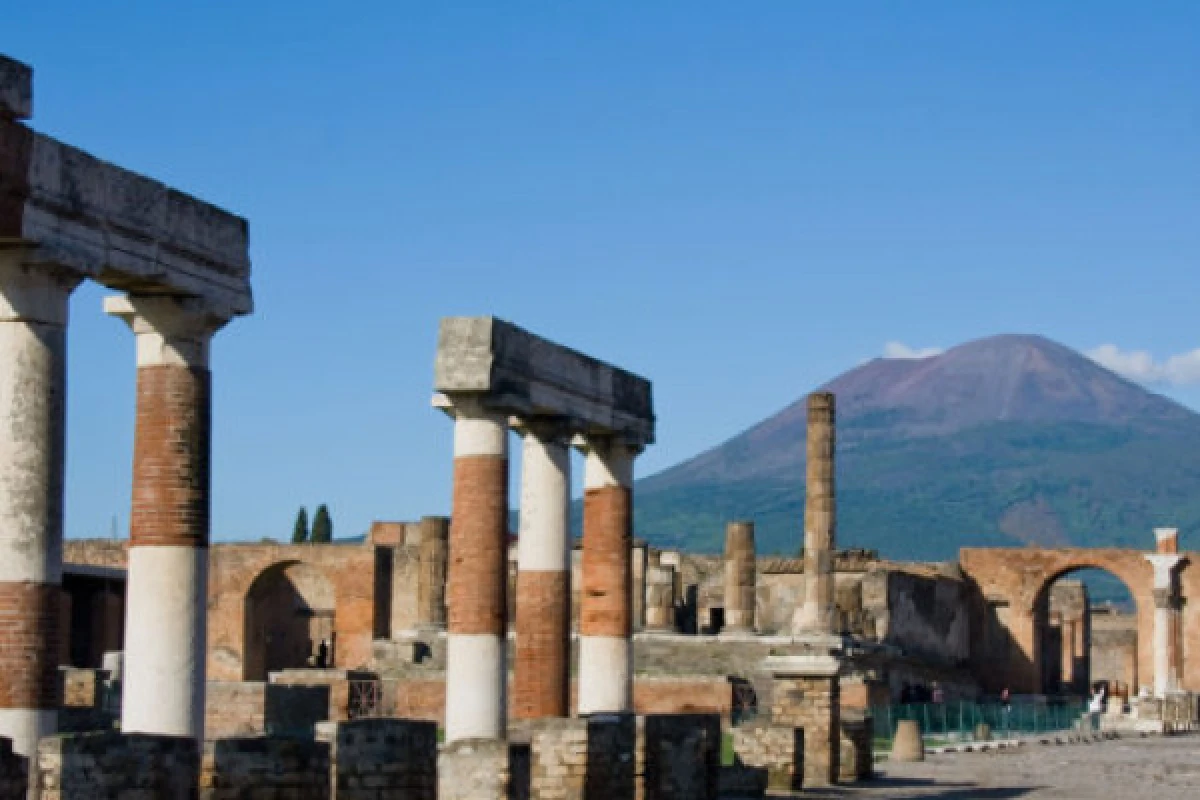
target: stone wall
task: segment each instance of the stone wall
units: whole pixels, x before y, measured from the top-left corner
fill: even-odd
[[[5,737],[0,737],[0,800],[22,800],[26,797],[27,783],[28,759],[14,753],[12,749],[12,741]]]
[[[839,782],[850,783],[869,779],[873,773],[873,730],[870,716],[859,713],[847,714],[843,713],[840,722],[840,739]]]
[[[469,739],[446,745],[437,756],[437,787],[436,800],[507,800],[510,796],[510,764],[509,745],[504,741]]]
[[[862,601],[864,618],[873,622],[873,629],[867,633],[871,639],[898,648],[907,655],[935,664],[954,666],[965,664],[970,656],[970,623],[969,588],[960,575],[939,573],[931,570],[911,571],[896,569],[877,569],[866,573],[862,579]]]
[[[58,735],[42,739],[39,744],[36,774],[40,800],[93,800],[97,798],[136,798],[140,800],[177,800],[196,796],[199,771],[199,751],[195,741],[187,738],[106,732]]]
[[[331,719],[330,687],[321,685],[268,684],[263,682],[211,682],[207,684],[206,700],[205,735],[207,739],[265,735],[309,737],[313,735],[316,723]]]
[[[731,729],[734,753],[738,763],[766,771],[768,788],[780,791],[795,791],[803,787],[803,731],[796,728],[762,722]]]
[[[323,723],[317,727],[318,738],[331,744],[332,750],[334,798],[341,800],[436,800],[438,780],[437,726],[431,722],[395,719],[361,719],[347,722]]]
[[[1138,690],[1136,671],[1137,637],[1137,620],[1133,614],[1114,612],[1107,613],[1093,612],[1090,616],[1090,678],[1091,682],[1104,681],[1124,684],[1133,694]]]
[[[258,798],[277,797],[292,800],[328,800],[331,796],[329,743],[283,738],[257,738],[234,738],[205,743],[201,762],[199,782],[199,800],[254,800]]]
[[[70,539],[63,542],[63,563],[123,569],[127,569],[128,557],[128,540],[96,539]]]
[[[528,736],[530,751],[530,778],[529,797],[534,800],[602,800],[634,797],[638,763],[635,754],[638,736],[636,719],[631,715],[597,715],[587,718],[549,719],[523,721],[523,735]]]
[[[639,796],[647,800],[717,800],[721,744],[721,721],[719,715],[679,714],[675,715],[650,715],[639,719],[638,749],[642,791]]]
[[[841,737],[839,683],[837,677],[777,676],[772,694],[771,719],[774,724],[803,730],[803,781],[805,786],[822,786],[836,783],[840,772]]]

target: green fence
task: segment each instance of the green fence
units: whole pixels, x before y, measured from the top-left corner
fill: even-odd
[[[898,721],[907,719],[918,720],[925,740],[963,741],[972,739],[977,726],[982,723],[990,726],[992,737],[1003,738],[1075,729],[1086,709],[1082,701],[1047,703],[1024,702],[1008,704],[949,701],[942,703],[900,704],[871,707],[875,745],[884,749],[889,747]]]

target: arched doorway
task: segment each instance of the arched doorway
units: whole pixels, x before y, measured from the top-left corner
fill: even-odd
[[[336,663],[334,629],[335,593],[333,586],[320,570],[303,562],[291,561],[272,565],[259,574],[246,594],[244,613],[244,649],[243,668],[245,680],[265,681],[268,673],[284,669],[312,666],[332,666]],[[319,663],[323,642],[325,643],[323,663]]]
[[[1107,684],[1109,695],[1127,696],[1138,691],[1138,624],[1137,603],[1129,586],[1113,573],[1098,567],[1084,566],[1065,569],[1048,579],[1037,596],[1033,610],[1036,651],[1041,679],[1040,692],[1047,695],[1084,697],[1099,683]]]

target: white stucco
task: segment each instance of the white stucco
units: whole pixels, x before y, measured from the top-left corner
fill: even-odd
[[[45,275],[29,274],[0,260],[0,581],[61,582],[61,567],[65,407],[65,321],[69,288]]]
[[[455,419],[454,432],[454,457],[485,456],[507,456],[508,438],[507,415],[486,409],[476,402],[464,400],[453,405],[453,414]]]
[[[137,367],[162,366],[208,368],[211,337],[227,322],[227,317],[190,300],[170,297],[131,297],[117,296],[104,299],[104,312],[126,322],[135,334]]]
[[[131,546],[129,555],[123,689],[122,694],[122,727],[123,731],[203,737],[208,549],[176,546]]]
[[[564,571],[569,569],[570,546],[569,539],[569,449],[563,442],[541,438],[531,432],[526,432],[523,443],[518,550],[518,568],[523,571]]]
[[[637,450],[618,440],[597,438],[586,440],[582,448],[585,453],[585,467],[584,482],[587,489],[602,488],[614,486],[629,488],[633,486],[634,460],[637,454]]]
[[[1171,628],[1172,609],[1161,607],[1156,607],[1154,613],[1153,650],[1154,678],[1154,687],[1155,695],[1161,697],[1165,695],[1170,688],[1170,653],[1169,640]]]
[[[447,635],[445,726],[445,738],[447,742],[471,738],[502,739],[506,734],[506,679],[507,675],[505,642],[499,637],[491,634],[452,634]]]
[[[1153,567],[1153,589],[1171,589],[1173,585],[1173,574],[1175,569],[1185,557],[1181,554],[1145,554],[1146,559]]]
[[[57,729],[58,710],[12,709],[0,709],[0,736],[12,739],[14,752],[27,757],[36,756],[37,743],[40,738],[54,734]]]
[[[620,637],[594,636],[579,636],[578,689],[578,714],[631,711],[633,707],[632,696],[633,652],[631,639]]]

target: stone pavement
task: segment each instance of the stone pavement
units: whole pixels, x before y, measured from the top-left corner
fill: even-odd
[[[1030,746],[993,753],[930,756],[925,762],[908,764],[879,763],[879,778],[856,787],[840,787],[834,790],[805,792],[794,796],[806,798],[898,798],[938,800],[956,800],[960,798],[1027,798],[1034,800],[1052,798],[1133,800],[1144,797],[1159,800],[1200,797],[1200,735],[1182,735],[1169,737],[1127,738],[1099,743],[1056,746]]]

